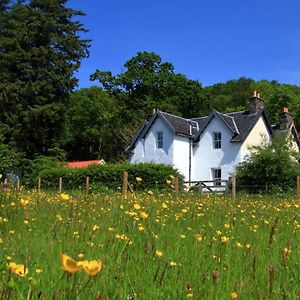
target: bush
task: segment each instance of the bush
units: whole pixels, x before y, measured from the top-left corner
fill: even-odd
[[[149,163],[139,164],[130,164],[116,164],[94,165],[88,167],[76,169],[62,167],[50,168],[42,171],[38,174],[42,179],[42,188],[58,188],[58,178],[63,177],[63,189],[77,189],[85,187],[86,177],[90,176],[90,187],[94,190],[106,188],[108,189],[115,190],[122,187],[123,174],[124,170],[128,172],[128,180],[134,190],[159,189],[166,187],[166,180],[173,176],[178,178],[181,183],[183,180],[183,176],[176,170],[173,167],[160,164],[153,164]],[[30,184],[36,187],[36,180]],[[141,181],[136,180],[137,177],[141,177]]]
[[[275,189],[286,190],[294,188],[297,174],[299,176],[299,153],[291,150],[288,140],[280,134],[277,134],[273,139],[271,144],[265,144],[261,146],[253,147],[251,153],[237,168],[237,175],[238,186],[247,190]]]

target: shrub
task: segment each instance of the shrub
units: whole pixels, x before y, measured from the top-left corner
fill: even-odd
[[[178,177],[180,182],[183,182],[183,177],[177,170],[170,166],[159,164],[146,163],[142,164],[116,164],[94,165],[88,167],[75,169],[62,167],[50,168],[42,171],[38,174],[42,179],[42,184],[43,188],[57,188],[58,184],[58,178],[63,177],[63,189],[76,189],[85,187],[86,177],[90,176],[90,186],[96,190],[101,186],[113,190],[122,187],[123,174],[124,170],[128,172],[128,181],[135,190],[156,189],[160,189],[166,187],[166,180],[173,176]],[[31,185],[36,186],[36,181],[32,181]],[[137,176],[141,178],[141,182],[136,180]]]
[[[282,190],[286,190],[295,186],[296,175],[299,175],[299,153],[292,151],[286,138],[279,134],[277,134],[273,139],[271,144],[266,143],[261,146],[253,147],[251,154],[237,167],[237,174],[238,186],[253,190],[255,188],[259,189],[264,188],[274,188]]]

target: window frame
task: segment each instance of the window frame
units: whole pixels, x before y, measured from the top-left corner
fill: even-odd
[[[222,133],[220,132],[213,132],[213,148],[216,149],[221,149],[222,147]]]
[[[222,169],[220,168],[213,168],[211,169],[212,173],[212,178],[214,182],[214,185],[217,186],[221,186],[222,174]],[[219,173],[216,173],[217,172]]]
[[[163,131],[157,131],[156,134],[156,148],[159,149],[163,149],[164,139],[163,135]]]

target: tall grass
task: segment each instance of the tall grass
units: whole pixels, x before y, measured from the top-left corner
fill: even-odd
[[[167,193],[154,196],[151,192],[132,196],[126,199],[122,198],[120,194],[110,195],[91,194],[90,196],[75,194],[65,201],[61,195],[22,191],[18,193],[1,192],[0,197],[1,204],[0,221],[0,273],[0,299],[184,299],[188,298],[203,299],[298,299],[300,294],[299,276],[300,262],[299,248],[300,212],[300,202],[294,200],[275,197],[252,197],[244,195],[233,202],[230,197],[213,195],[207,196],[184,194],[177,199]],[[63,271],[60,261],[60,253],[64,253],[76,260],[102,260],[103,269],[93,278],[81,271],[71,274]],[[11,261],[26,265],[29,274],[22,277],[10,271],[7,266]]]

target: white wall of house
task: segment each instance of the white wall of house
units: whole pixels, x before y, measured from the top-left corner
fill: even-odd
[[[175,137],[174,135],[173,150],[173,166],[179,170],[181,174],[185,177],[185,181],[189,179],[189,138],[184,136],[180,136],[176,135]],[[192,159],[192,154],[191,156],[191,161]]]
[[[169,165],[173,165],[173,144],[174,134],[166,124],[158,117],[154,122],[146,135],[144,139],[139,139],[136,144],[133,153],[129,159],[131,163],[136,163],[147,162],[160,163]],[[163,148],[158,150],[157,146],[157,132],[163,132]]]
[[[233,173],[235,169],[236,164],[240,162],[240,143],[231,143],[232,133],[222,121],[215,116],[208,125],[200,137],[200,141],[198,145],[194,147],[194,157],[192,163],[192,180],[212,180],[212,169],[217,168],[221,168],[221,179],[228,179]],[[215,149],[214,147],[214,132],[221,132],[221,149]]]
[[[249,134],[244,141],[241,147],[241,159],[243,160],[248,153],[249,155],[251,147],[260,145],[265,142],[269,143],[271,140],[271,136],[267,128],[267,126],[262,116],[261,116]]]
[[[263,118],[259,119],[243,143],[237,142],[231,143],[232,133],[228,127],[219,118],[214,117],[210,122],[200,137],[200,142],[192,147],[191,168],[191,181],[204,180],[213,180],[212,169],[216,169],[221,168],[221,179],[226,180],[234,174],[236,166],[240,163],[249,152],[249,147],[260,144],[264,141],[270,141],[271,137]],[[144,139],[139,139],[136,143],[133,153],[130,158],[131,163],[151,162],[171,165],[178,169],[184,176],[187,181],[189,178],[189,137],[175,135],[165,122],[158,117],[154,122],[146,135]],[[214,149],[214,132],[221,132],[221,149]],[[163,132],[163,148],[158,150],[157,146],[157,132]]]

